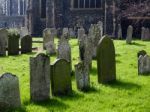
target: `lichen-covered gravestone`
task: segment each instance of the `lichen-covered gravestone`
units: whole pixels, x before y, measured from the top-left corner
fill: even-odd
[[[76,79],[77,87],[79,90],[84,90],[82,91],[87,90],[88,90],[88,89],[90,86],[90,80],[89,71],[89,67],[87,64],[86,66],[84,62],[80,62],[76,65],[75,66],[75,75]]]
[[[100,29],[99,24],[92,24],[89,30],[89,35],[88,35],[91,39],[92,37],[93,49],[93,57],[95,60],[96,56],[96,51],[98,43],[101,38],[101,27]]]
[[[15,32],[10,32],[8,35],[8,55],[18,55],[19,53],[19,42],[20,34],[19,36],[18,32],[13,31]]]
[[[70,68],[70,64],[67,60],[63,59],[57,59],[55,63],[51,65],[51,77],[52,93],[54,95],[66,95],[72,91],[71,78],[70,71],[71,73]]]
[[[21,53],[28,53],[32,52],[32,37],[29,35],[27,35],[21,38]]]
[[[56,35],[56,29],[54,28],[46,28],[43,32],[43,46],[45,50],[46,48],[47,53],[50,54],[55,54],[56,52],[56,46],[54,42],[54,38]]]
[[[8,31],[5,29],[0,29],[0,56],[5,56],[6,54],[6,49],[8,42]]]
[[[0,78],[0,109],[3,108],[13,107],[17,108],[15,107],[19,107],[21,106],[20,93],[19,86],[19,82],[18,77],[9,73],[7,73],[3,74]]]
[[[132,42],[133,29],[134,28],[130,25],[127,30],[127,34],[126,41],[127,44],[131,44]]]
[[[65,39],[67,38],[63,35],[59,41],[58,45],[57,58],[60,59],[64,59],[71,63],[71,49],[68,39]]]
[[[150,33],[149,28],[146,28],[145,31],[145,40],[149,41],[150,39]]]
[[[115,48],[113,42],[109,37],[105,36],[99,41],[99,43],[97,49],[97,62],[98,78],[98,82],[101,83],[107,83],[113,81],[117,80],[116,79],[116,68],[115,53]]]
[[[39,54],[35,57],[31,57],[30,60],[30,90],[31,100],[34,101],[43,101],[49,99],[50,91],[50,60],[48,56],[44,54],[41,53]]]

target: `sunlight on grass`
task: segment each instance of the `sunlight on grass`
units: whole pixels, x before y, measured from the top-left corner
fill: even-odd
[[[81,92],[76,89],[76,83],[73,75],[72,79],[73,93],[68,96],[58,97],[54,97],[50,100],[40,103],[36,103],[30,102],[30,98],[29,71],[29,57],[34,56],[35,53],[14,56],[0,57],[0,73],[2,74],[6,72],[10,72],[17,75],[20,81],[20,88],[22,104],[22,108],[18,109],[9,109],[5,111],[10,112],[65,112],[133,112],[150,112],[150,76],[138,76],[137,61],[137,52],[143,49],[147,51],[150,55],[150,42],[143,42],[139,40],[135,40],[132,45],[126,45],[126,42],[122,40],[114,40],[116,51],[117,76],[117,81],[111,84],[107,85],[98,84],[97,79],[97,70],[96,61],[93,60],[93,67],[90,74],[91,82],[91,90],[86,93]],[[79,51],[77,41],[76,39],[71,39],[70,42],[72,50],[73,69],[74,71],[74,64],[78,63]],[[33,47],[42,47],[42,43],[33,43]],[[51,63],[53,63],[57,56],[51,56]],[[39,37],[38,39],[34,39],[34,41],[43,41]],[[58,43],[58,38],[54,41]]]

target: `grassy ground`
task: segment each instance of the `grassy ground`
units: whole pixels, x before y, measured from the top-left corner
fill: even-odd
[[[144,42],[137,40],[131,45],[126,45],[124,41],[115,40],[116,55],[117,69],[117,80],[114,84],[106,85],[98,84],[97,79],[97,74],[96,61],[93,61],[93,68],[90,75],[91,81],[91,90],[85,93],[81,92],[76,89],[76,83],[74,77],[72,77],[73,94],[68,96],[60,97],[53,97],[52,99],[45,102],[37,103],[30,102],[29,81],[29,57],[33,56],[35,53],[23,55],[2,57],[0,59],[0,74],[7,72],[10,72],[17,75],[20,81],[20,90],[21,94],[22,108],[18,109],[13,109],[3,110],[2,112],[8,111],[13,112],[150,112],[150,76],[138,76],[137,69],[137,52],[143,49],[147,51],[150,55],[150,42]],[[70,41],[72,48],[72,54],[73,64],[78,63],[78,53],[77,40],[73,39]],[[56,59],[54,55],[51,59],[51,63]],[[32,46],[43,46],[40,44],[35,44]]]

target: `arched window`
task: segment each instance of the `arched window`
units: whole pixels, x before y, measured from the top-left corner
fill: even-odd
[[[97,9],[102,7],[102,0],[72,0],[73,5],[72,3],[72,8],[85,9]]]

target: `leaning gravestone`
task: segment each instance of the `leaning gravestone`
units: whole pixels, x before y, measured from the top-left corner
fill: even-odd
[[[126,41],[127,44],[131,44],[132,42],[133,29],[134,28],[130,25],[127,30],[127,34]]]
[[[32,37],[29,35],[27,35],[21,38],[21,53],[28,53],[32,52]]]
[[[31,100],[34,101],[43,101],[49,99],[50,91],[50,60],[48,56],[44,54],[41,53],[39,54],[34,58],[35,57],[30,58],[30,90]]]
[[[6,48],[8,44],[8,31],[5,29],[0,29],[0,56],[5,56],[6,54]]]
[[[109,37],[105,36],[99,41],[99,43],[97,49],[97,62],[98,78],[98,82],[101,83],[107,83],[113,81],[117,80],[116,79],[116,67],[115,54],[115,50],[113,42]]]
[[[88,90],[90,86],[90,80],[89,71],[89,67],[87,64],[86,66],[84,62],[81,62],[76,65],[75,66],[75,75],[76,79],[77,87],[79,90],[84,90],[82,91],[87,90]]]
[[[70,64],[67,60],[63,59],[59,59],[52,65],[51,66],[51,76],[52,90],[52,94],[55,95],[65,95],[71,92],[72,90],[71,82],[71,78],[70,71],[71,73],[70,68]]]
[[[138,61],[138,72],[139,76],[141,74],[150,74],[150,56],[146,55],[142,56],[143,55],[140,55]]]
[[[19,41],[20,35],[18,33],[14,32],[13,33],[9,33],[8,36],[8,55],[18,55],[19,53]]]
[[[21,106],[20,93],[19,86],[19,82],[18,77],[9,73],[7,73],[3,74],[0,78],[0,109],[3,108],[16,107],[14,108],[19,107]]]

